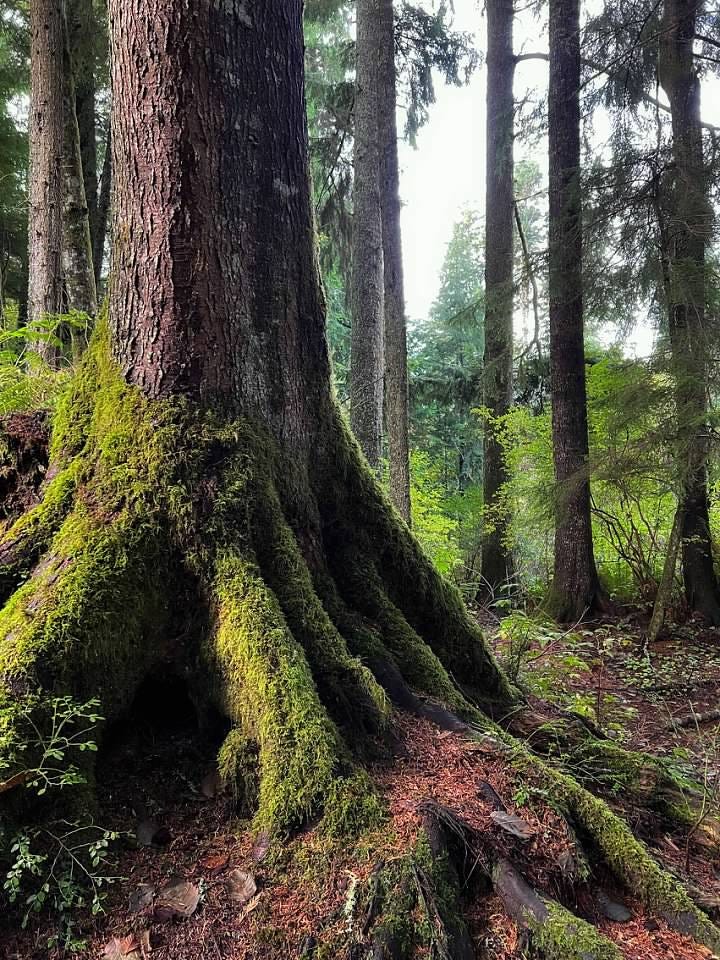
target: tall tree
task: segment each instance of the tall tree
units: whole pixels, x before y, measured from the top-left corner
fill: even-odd
[[[0,757],[6,794],[18,789],[35,759],[21,750],[63,696],[98,697],[108,720],[127,712],[142,682],[161,670],[185,679],[199,707],[223,711],[230,729],[219,755],[220,775],[235,785],[254,769],[259,780],[257,824],[281,832],[325,811],[329,831],[355,833],[380,822],[381,801],[359,767],[367,737],[391,726],[387,697],[448,728],[487,740],[482,709],[516,717],[514,697],[456,591],[436,573],[385,499],[349,435],[333,399],[310,199],[302,73],[301,0],[265,0],[261,17],[244,1],[158,0],[147,17],[147,0],[110,0],[113,51],[114,249],[108,328],[100,327],[52,423],[54,470],[43,502],[2,536],[3,588],[18,586],[0,612]],[[446,899],[460,893],[433,820],[398,876],[395,865],[360,944],[347,924],[328,952],[382,955],[396,933],[398,910],[403,908],[402,945],[440,947],[454,960],[475,954],[458,905]],[[588,836],[588,848],[665,918],[717,949],[720,932],[654,861],[607,805],[517,743],[512,758]],[[488,870],[514,916],[529,902],[549,956],[616,956],[615,947],[574,915],[541,899],[511,866],[500,860]],[[596,739],[582,726],[555,720],[547,743],[578,735],[594,766],[619,770],[634,784],[652,782],[649,802],[682,814],[670,774],[642,758]],[[449,709],[419,700],[406,684],[445,701]],[[408,887],[430,907],[416,911]],[[475,732],[456,712],[484,725]],[[682,793],[694,829],[697,812]],[[2,830],[0,844],[10,846],[12,832]]]
[[[548,103],[549,139],[549,300],[553,456],[557,488],[555,525],[554,574],[549,606],[559,620],[578,619],[595,609],[603,600],[594,558],[591,516],[587,406],[585,372],[582,277],[582,211],[580,177],[580,0],[549,0],[549,35],[550,69]]]
[[[371,467],[379,470],[382,453],[384,372],[384,289],[378,110],[378,89],[381,60],[383,25],[380,0],[356,0],[356,72],[354,118],[353,252],[351,286],[352,320],[350,385],[350,420],[353,431]]]
[[[62,311],[63,181],[63,17],[61,0],[34,0],[30,5],[30,39],[31,73],[29,128],[30,167],[29,172],[29,213],[28,244],[29,272],[28,312],[29,320],[37,320],[47,315],[56,315]]]
[[[384,275],[384,323],[385,423],[387,438],[390,496],[403,519],[411,523],[409,444],[409,410],[407,337],[400,215],[401,211],[396,110],[397,98],[394,9],[392,0],[380,0],[381,34],[377,113],[378,123],[380,190]]]
[[[103,161],[100,179],[95,230],[93,241],[93,259],[96,287],[100,284],[108,232],[112,179],[112,155],[111,128],[109,123],[105,139]]]
[[[486,203],[485,282],[485,337],[483,378],[484,404],[492,418],[485,429],[483,486],[485,511],[485,533],[483,539],[480,595],[493,596],[498,589],[509,588],[513,579],[512,558],[506,546],[507,525],[503,516],[499,497],[502,486],[509,479],[494,420],[508,413],[513,400],[513,224],[514,218],[513,145],[514,111],[513,86],[515,63],[513,49],[513,0],[487,0],[488,48],[487,52]]]
[[[688,604],[715,625],[720,625],[720,594],[714,570],[712,544],[709,525],[708,462],[708,364],[716,338],[709,328],[706,312],[706,248],[712,234],[713,212],[708,199],[700,109],[701,91],[693,49],[697,21],[703,5],[695,0],[665,0],[661,24],[658,75],[671,109],[673,174],[667,229],[668,261],[668,324],[675,378],[682,465],[682,565]]]
[[[69,55],[72,66],[72,79],[80,148],[81,162],[91,238],[93,250],[96,240],[98,209],[98,176],[96,114],[96,84],[95,65],[98,37],[102,31],[95,15],[93,0],[65,0],[65,11],[69,42]]]
[[[65,22],[64,28],[63,87],[63,112],[64,134],[63,161],[64,183],[63,232],[63,260],[66,304],[68,309],[80,311],[93,318],[97,311],[97,297],[92,255],[92,246],[89,209],[86,194],[86,181],[83,169],[81,142],[76,105],[75,81],[69,30]]]

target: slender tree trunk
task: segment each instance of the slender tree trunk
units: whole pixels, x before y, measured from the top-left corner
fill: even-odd
[[[105,143],[105,147],[98,200],[96,229],[93,244],[93,259],[96,287],[99,288],[102,275],[108,229],[108,222],[110,209],[112,174],[112,149],[111,126],[109,124]]]
[[[579,0],[550,0],[549,15],[550,62],[549,99],[549,256],[552,429],[557,497],[555,527],[554,572],[549,608],[561,620],[578,619],[600,605],[601,593],[594,559],[591,516],[588,431],[584,347],[582,281],[582,238],[580,176],[580,59]]]
[[[715,342],[706,322],[706,247],[712,232],[713,211],[708,200],[700,115],[700,84],[693,55],[693,39],[701,6],[694,0],[665,0],[659,59],[659,78],[670,104],[673,136],[674,180],[668,236],[669,247],[668,318],[676,384],[677,412],[683,470],[681,481],[683,492],[682,568],[686,594],[691,608],[700,613],[712,624],[720,626],[720,594],[714,570],[709,520],[708,476],[709,434],[707,419],[708,364]]]
[[[29,255],[28,320],[35,321],[62,311],[63,117],[63,36],[61,0],[34,0],[30,5],[31,75],[29,129],[30,164],[29,169]],[[47,343],[37,345],[38,352],[52,357],[54,350]]]
[[[382,43],[378,87],[378,134],[380,157],[380,199],[381,203],[384,277],[385,390],[385,422],[387,437],[390,497],[406,523],[411,522],[407,337],[402,251],[400,186],[399,177],[394,13],[392,0],[380,0],[381,36]]]
[[[75,91],[75,109],[79,131],[80,151],[92,246],[94,251],[97,228],[98,200],[95,58],[96,54],[96,33],[99,27],[94,15],[92,0],[65,0],[66,21],[68,30]]]
[[[514,216],[513,147],[514,110],[513,85],[515,64],[513,50],[513,0],[487,0],[488,53],[487,57],[487,133],[485,284],[485,343],[483,367],[484,404],[494,419],[506,415],[512,404],[513,330],[513,221]],[[505,544],[507,524],[499,498],[501,487],[509,479],[494,423],[490,422],[485,427],[483,477],[485,528],[483,540],[480,596],[486,598],[511,585],[513,578],[512,558]]]
[[[350,387],[350,411],[351,427],[370,466],[377,471],[382,457],[384,318],[383,241],[380,196],[380,171],[378,105],[378,87],[381,59],[383,23],[381,15],[381,0],[356,0],[356,68],[354,126],[353,251],[351,290],[353,316],[351,342]]]
[[[64,34],[63,91],[64,152],[63,159],[64,186],[63,237],[63,258],[66,301],[69,309],[80,311],[93,318],[97,312],[97,298],[93,265],[89,215],[82,164],[80,139],[77,115],[73,64],[71,54],[69,34],[66,28]]]

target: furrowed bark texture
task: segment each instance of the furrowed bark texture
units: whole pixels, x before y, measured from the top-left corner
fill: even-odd
[[[594,559],[592,536],[582,294],[582,239],[580,177],[580,45],[578,0],[551,0],[549,10],[550,56],[549,105],[549,197],[550,233],[549,262],[552,429],[557,501],[556,506],[554,570],[550,607],[559,619],[578,619],[595,608],[601,595]]]
[[[80,311],[93,318],[97,312],[97,297],[93,264],[89,213],[82,164],[80,135],[76,110],[76,100],[73,65],[69,32],[65,26],[64,33],[63,84],[63,112],[64,134],[63,164],[64,182],[63,235],[63,258],[66,304],[68,309]]]
[[[506,415],[512,404],[513,330],[513,143],[514,109],[513,0],[488,0],[487,105],[487,150],[485,303],[485,344],[483,366],[484,405],[494,419]],[[485,427],[484,447],[483,486],[486,530],[483,538],[480,595],[487,597],[510,585],[513,578],[512,558],[505,544],[507,522],[500,509],[499,494],[508,477],[501,446],[492,422]]]
[[[409,442],[409,414],[407,338],[400,215],[401,211],[396,110],[397,102],[395,55],[394,16],[392,0],[380,0],[381,42],[377,116],[380,157],[380,176],[384,277],[385,391],[385,421],[387,440],[390,496],[399,513],[409,525],[411,518]]]
[[[702,5],[690,0],[666,0],[663,11],[658,74],[671,108],[675,172],[671,204],[672,214],[668,227],[669,250],[668,319],[675,377],[678,420],[680,425],[683,498],[682,563],[685,589],[689,605],[714,625],[720,625],[720,594],[714,570],[709,520],[708,466],[709,446],[709,428],[707,420],[708,362],[715,346],[706,322],[706,247],[712,235],[713,213],[708,198],[700,113],[701,88],[693,53],[693,39]]]
[[[378,109],[378,88],[381,60],[383,21],[381,14],[381,0],[358,0],[356,7],[356,56],[353,213],[353,250],[351,283],[352,319],[350,381],[350,417],[352,429],[368,462],[375,471],[379,469],[382,452],[384,348],[384,299],[382,219],[380,197],[380,171]]]
[[[65,0],[65,12],[70,44],[70,56],[72,61],[75,92],[75,109],[79,132],[82,169],[92,245],[94,250],[97,233],[98,193],[97,149],[96,142],[96,95],[95,62],[97,37],[96,32],[101,28],[94,16],[92,0]]]
[[[329,371],[315,258],[305,158],[307,149],[302,84],[302,39],[296,28],[299,3],[273,4],[273,15],[256,13],[240,0],[217,7],[208,0],[191,4],[188,10],[165,3],[148,19],[143,0],[110,3],[113,37],[113,153],[115,221],[110,312],[117,358],[127,378],[152,399],[180,393],[206,404],[266,420],[279,440],[306,451],[308,439],[318,436],[318,413],[327,397]],[[272,137],[261,134],[270,117],[275,118]],[[158,112],[166,119],[162,127],[146,120]],[[175,51],[173,58],[162,55],[166,47]]]
[[[62,308],[63,108],[63,37],[61,0],[34,0],[30,6],[31,78],[29,128],[30,161],[29,180],[29,268],[28,317],[30,321],[61,312]],[[41,352],[52,352],[49,348],[39,346]]]

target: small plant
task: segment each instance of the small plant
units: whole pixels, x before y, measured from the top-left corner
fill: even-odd
[[[90,822],[60,820],[48,822],[16,834],[10,842],[10,864],[3,887],[10,905],[23,900],[22,927],[26,926],[32,916],[48,908],[58,916],[58,932],[48,940],[48,947],[60,945],[71,953],[84,948],[84,941],[77,936],[74,915],[78,909],[88,906],[93,914],[101,913],[105,887],[115,880],[108,855],[111,842],[117,839],[118,834]],[[78,704],[68,697],[59,697],[40,704],[34,699],[23,713],[30,736],[17,749],[11,765],[18,771],[0,784],[0,793],[23,786],[41,797],[49,792],[86,784],[86,778],[73,759],[73,754],[97,751],[97,745],[90,735],[101,717],[98,712],[99,700]]]

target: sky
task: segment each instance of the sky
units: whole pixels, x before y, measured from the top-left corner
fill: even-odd
[[[436,84],[437,102],[430,109],[430,120],[418,135],[416,150],[403,142],[400,146],[403,246],[407,308],[410,321],[425,317],[438,292],[440,271],[453,226],[467,206],[484,212],[485,168],[485,69],[480,67],[466,87],[447,87],[439,77]],[[479,0],[455,0],[455,28],[474,33],[478,50],[485,50],[484,23]],[[516,98],[529,86],[544,90],[547,85],[547,64],[541,61],[528,61],[518,65],[516,73]],[[547,39],[539,35],[537,24],[515,20],[515,52],[547,50]],[[720,125],[720,79],[703,85],[703,116],[705,120]],[[653,331],[640,323],[624,344],[628,354],[647,355],[652,347]],[[542,142],[531,149],[518,145],[516,159],[531,155],[544,168],[544,146]]]

